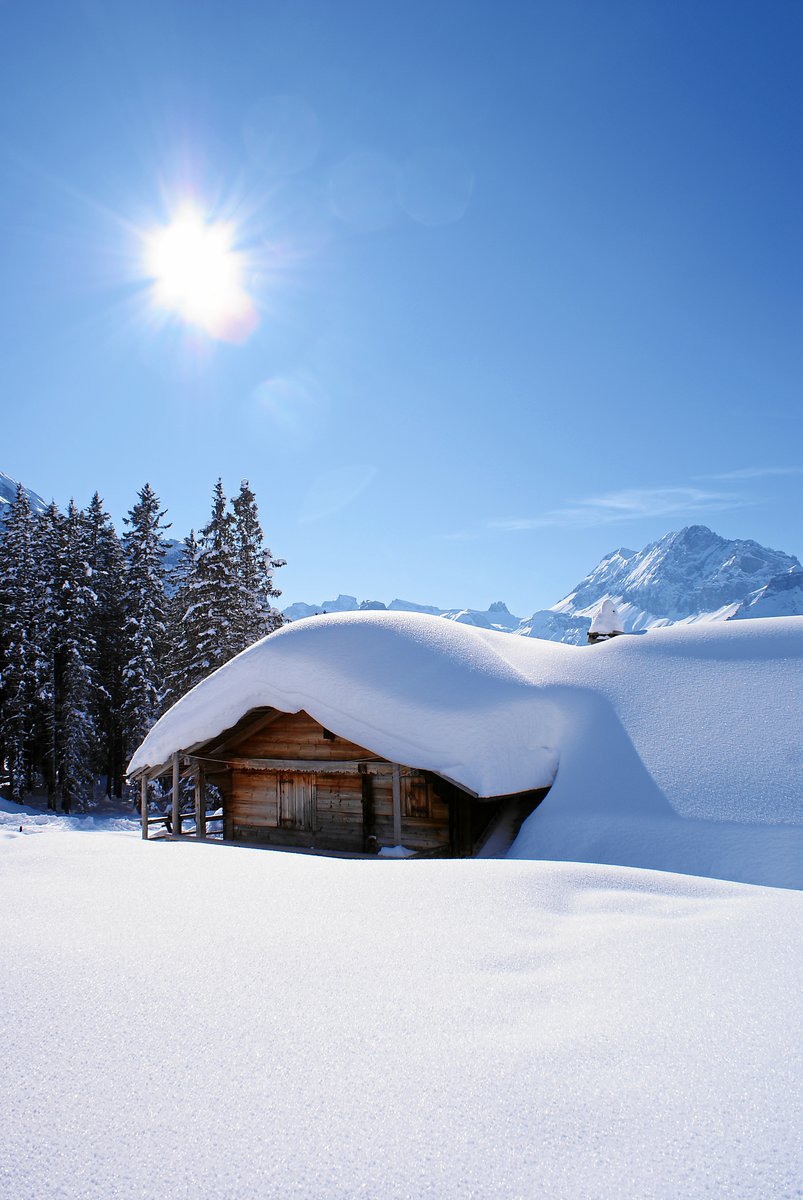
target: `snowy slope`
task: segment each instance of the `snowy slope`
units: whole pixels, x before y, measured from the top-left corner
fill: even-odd
[[[0,519],[2,519],[4,510],[16,497],[18,485],[16,481],[4,473],[0,471]],[[28,488],[24,488],[25,493],[27,494],[32,511],[42,513],[48,507],[46,502],[37,494]]]
[[[616,868],[490,861],[346,862],[242,848],[140,841],[127,833],[15,832],[0,833],[0,1000],[6,1022],[0,1088],[0,1193],[9,1200],[192,1200],[545,1200],[696,1200],[703,1197],[775,1200],[794,1197],[800,1176],[799,902],[794,893]]]
[[[523,636],[531,637],[561,642],[573,645],[586,645],[591,622],[589,617],[556,612],[552,610],[541,610],[534,613],[532,617],[521,621],[515,632]]]
[[[749,595],[729,618],[729,620],[764,617],[774,617],[786,615],[803,615],[803,570],[794,570],[773,578],[765,585]]]
[[[652,625],[704,617],[714,619],[728,617],[746,597],[775,577],[801,568],[797,558],[762,546],[751,540],[727,540],[699,524],[668,535],[637,552],[622,548],[605,557],[567,596],[553,607],[557,613],[591,616],[602,600],[610,598],[624,619],[626,629],[641,629]]]
[[[548,797],[525,824],[511,852],[516,856],[616,863],[783,886],[799,885],[803,866],[802,804],[803,618],[673,627],[583,648],[489,632],[418,614],[370,612],[332,615],[288,626],[238,656],[179,701],[154,727],[131,761],[131,772],[168,762],[171,754],[216,735],[254,707],[268,704],[286,712],[303,709],[336,733],[397,762],[438,772],[485,797],[554,785]]]

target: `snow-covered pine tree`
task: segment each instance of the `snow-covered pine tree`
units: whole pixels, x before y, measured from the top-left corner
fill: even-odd
[[[92,764],[95,774],[106,774],[106,795],[121,797],[125,765],[122,724],[123,686],[123,670],[127,662],[126,597],[125,562],[122,545],[96,491],[84,514],[87,542],[87,559],[96,600],[92,624],[94,645],[92,713],[97,735]]]
[[[38,674],[38,708],[37,759],[48,791],[48,807],[55,809],[57,805],[58,773],[58,688],[59,662],[60,580],[64,519],[52,501],[46,511],[37,518],[39,552],[37,590],[37,621],[40,656]]]
[[[200,548],[193,529],[184,540],[181,552],[172,576],[173,592],[167,604],[168,648],[166,659],[166,691],[163,701],[163,709],[167,708],[182,696],[193,685],[189,682],[194,676],[195,646],[192,641],[192,612],[197,580],[197,567]]]
[[[55,607],[54,643],[56,718],[55,740],[57,780],[63,811],[70,812],[77,803],[85,810],[92,795],[92,764],[97,736],[93,719],[94,684],[93,668],[96,652],[93,631],[97,601],[89,561],[87,530],[84,515],[71,500],[61,524],[61,536],[54,593]]]
[[[282,594],[273,581],[273,571],[285,564],[285,560],[273,558],[271,552],[264,544],[264,536],[260,523],[256,499],[247,479],[241,481],[239,495],[232,500],[235,522],[235,544],[237,560],[237,597],[233,615],[234,643],[237,653],[283,624],[282,615],[272,602]]]
[[[170,526],[162,522],[165,514],[153,489],[146,483],[125,520],[129,527],[123,536],[123,547],[126,564],[125,597],[127,655],[122,674],[124,697],[122,711],[123,735],[126,759],[141,741],[160,712],[164,687],[164,660],[166,648],[165,541],[163,534]]]
[[[9,507],[0,545],[0,613],[2,617],[2,635],[0,642],[0,744],[7,765],[11,798],[18,801],[33,788],[33,764],[37,709],[37,683],[39,652],[37,641],[37,528],[33,518],[27,493],[19,484],[16,497]]]
[[[236,546],[233,515],[228,510],[221,482],[219,478],[213,491],[213,503],[210,521],[201,531],[198,551],[187,595],[188,602],[182,618],[182,650],[186,661],[185,690],[190,688],[237,653],[239,648],[234,620],[238,601]]]

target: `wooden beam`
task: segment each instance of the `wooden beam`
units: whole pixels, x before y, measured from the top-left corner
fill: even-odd
[[[195,805],[196,837],[202,839],[206,839],[206,808],[205,785],[205,776],[203,766],[199,763],[195,781]]]
[[[392,771],[392,788],[394,845],[398,846],[402,844],[401,803],[400,769],[398,764],[393,764]]]
[[[257,734],[264,728],[275,722],[280,717],[288,715],[280,710],[273,709],[268,711],[264,710],[232,738],[230,729],[227,736],[221,735],[209,749],[209,757],[215,757],[217,753],[227,747],[234,748],[241,742]],[[232,728],[237,729],[237,725]]]
[[[228,765],[236,769],[267,770],[294,772],[334,774],[342,773],[351,774],[361,774],[365,773],[390,776],[393,770],[393,765],[387,762],[359,760],[309,760],[254,758],[227,758]]]
[[[142,839],[148,839],[148,782],[147,775],[143,774],[140,781],[140,802]]]
[[[182,831],[182,824],[180,798],[180,766],[179,755],[175,753],[172,759],[172,835],[175,837],[180,836]]]

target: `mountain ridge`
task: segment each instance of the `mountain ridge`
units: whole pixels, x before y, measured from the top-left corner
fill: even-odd
[[[377,600],[361,601],[347,593],[315,606],[300,601],[282,610],[287,620],[298,620],[322,613],[372,609],[423,612],[483,628],[575,644],[585,644],[593,613],[605,599],[612,600],[628,633],[663,625],[764,616],[803,615],[803,569],[797,557],[761,545],[750,539],[726,539],[701,524],[668,533],[637,552],[623,546],[604,556],[576,587],[549,609],[538,610],[523,619],[510,613],[502,601],[495,601],[486,611],[466,608],[439,609],[433,606],[397,599],[387,604]]]
[[[638,550],[622,546],[606,554],[582,580],[557,603],[523,618],[509,612],[503,600],[494,601],[486,611],[457,607],[447,609],[397,598],[387,604],[378,600],[363,600],[346,593],[316,605],[298,601],[282,610],[286,619],[296,621],[324,612],[375,610],[422,612],[482,628],[575,644],[585,644],[592,615],[604,600],[612,601],[627,633],[657,626],[691,622],[796,615],[803,615],[803,568],[796,556],[766,547],[751,539],[726,539],[703,525],[691,525],[670,533]],[[17,493],[18,482],[0,471],[0,518]],[[44,512],[48,505],[36,492],[24,487],[34,512]],[[181,543],[171,538],[166,559],[173,566],[181,550]]]

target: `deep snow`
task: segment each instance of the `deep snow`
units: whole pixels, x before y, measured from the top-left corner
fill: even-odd
[[[367,612],[326,615],[282,629],[247,650],[196,687],[157,723],[131,761],[131,770],[166,763],[172,753],[219,734],[255,706],[268,705],[290,712],[304,709],[329,729],[394,761],[439,772],[486,797],[553,785],[548,797],[526,822],[512,850],[513,856],[622,864],[781,886],[799,886],[803,860],[801,723],[803,719],[803,618],[683,626],[624,636],[583,648],[480,630],[421,614]]]
[[[198,1200],[408,1200],[543,1200],[785,1199],[798,1195],[800,1106],[798,972],[800,898],[795,893],[621,868],[507,861],[377,862],[334,860],[191,842],[142,843],[134,833],[75,832],[67,822],[50,822],[30,837],[11,810],[0,838],[0,998],[5,1024],[1,1089],[0,1195],[16,1200]]]

